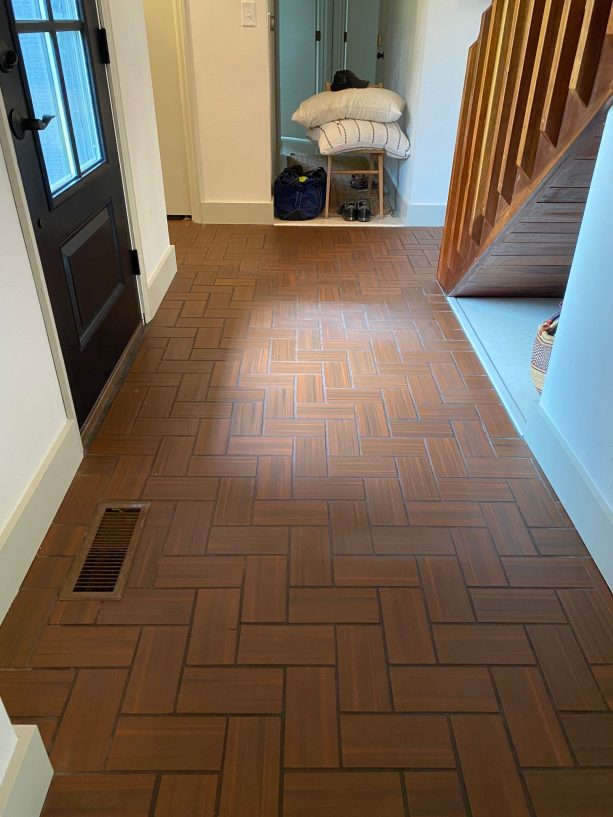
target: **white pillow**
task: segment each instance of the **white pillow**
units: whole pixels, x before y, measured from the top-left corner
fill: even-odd
[[[323,124],[307,131],[307,135],[310,139],[318,144],[320,155],[332,155],[346,151],[357,150],[367,151],[384,149],[389,156],[405,160],[410,154],[410,141],[397,123],[379,123],[365,120],[345,119]]]
[[[302,102],[299,108],[292,116],[292,120],[308,129],[334,120],[349,119],[367,120],[384,123],[391,123],[399,120],[406,106],[406,101],[395,92],[381,88],[370,87],[361,89],[348,89],[336,92],[328,91],[317,94]]]

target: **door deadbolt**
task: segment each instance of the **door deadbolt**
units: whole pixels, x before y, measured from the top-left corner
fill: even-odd
[[[3,42],[0,42],[0,70],[4,73],[8,73],[18,66],[19,60],[18,54]]]

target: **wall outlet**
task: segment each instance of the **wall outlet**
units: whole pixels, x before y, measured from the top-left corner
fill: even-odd
[[[253,0],[242,0],[241,6],[242,12],[242,27],[257,27],[257,3]]]

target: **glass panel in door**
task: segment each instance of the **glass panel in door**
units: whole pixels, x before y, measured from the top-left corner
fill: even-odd
[[[33,106],[33,114],[37,119],[49,114],[54,117],[46,129],[39,132],[40,141],[49,183],[52,194],[56,194],[78,178],[78,170],[73,150],[67,116],[64,104],[51,35],[47,33],[25,33],[19,35],[21,49]]]
[[[93,81],[80,0],[11,0],[33,109],[27,115],[41,120],[45,117],[53,117],[48,125],[37,132],[51,194],[55,197],[77,183],[105,160],[98,105]],[[47,8],[51,9],[52,20],[47,15]]]

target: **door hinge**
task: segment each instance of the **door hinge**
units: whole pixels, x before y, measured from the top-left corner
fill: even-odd
[[[315,35],[316,42],[320,42],[321,40],[321,32],[320,30],[316,30]]]
[[[105,28],[98,28],[96,31],[100,60],[103,64],[108,65],[111,63],[107,32]]]
[[[344,43],[347,43],[348,41],[348,33],[346,30],[344,33]]]
[[[135,249],[130,250],[130,255],[132,270],[133,275],[137,276],[141,276],[141,270],[138,250]]]

